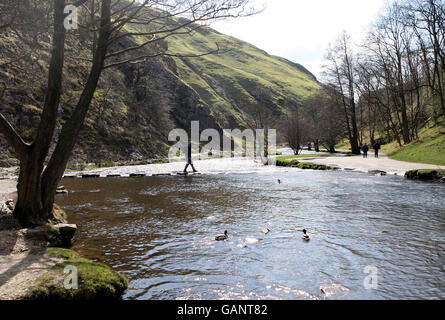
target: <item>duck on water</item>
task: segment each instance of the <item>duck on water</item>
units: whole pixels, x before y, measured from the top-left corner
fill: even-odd
[[[228,234],[227,230],[223,233],[225,234],[219,234],[215,236],[215,240],[218,241],[224,241],[228,239]]]
[[[215,240],[218,241],[224,241],[228,239],[228,233],[226,229],[223,234],[219,234],[215,236]],[[303,231],[302,239],[305,241],[310,241],[310,237],[307,233],[307,230],[305,229],[301,230]],[[268,234],[270,231],[270,229],[266,228],[261,231],[265,234]]]
[[[301,230],[303,231],[302,239],[305,241],[310,241],[310,237],[307,233],[307,230],[305,229]]]

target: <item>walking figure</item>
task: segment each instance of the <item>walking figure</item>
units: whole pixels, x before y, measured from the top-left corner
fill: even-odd
[[[188,166],[190,165],[192,168],[194,173],[198,172],[197,171],[194,166],[192,160],[192,144],[190,141],[188,145],[187,156],[187,163],[184,170],[184,173],[187,173]]]
[[[369,149],[368,144],[367,146],[366,142],[362,148],[363,152],[363,158],[367,158]]]
[[[377,141],[376,141],[373,146],[375,153],[375,158],[379,158],[379,151],[381,147],[380,143]]]

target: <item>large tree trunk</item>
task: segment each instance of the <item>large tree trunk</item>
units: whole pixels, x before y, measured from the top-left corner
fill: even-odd
[[[100,31],[96,50],[93,58],[93,62],[87,82],[76,107],[71,116],[67,121],[62,128],[57,145],[45,170],[42,177],[42,198],[44,211],[50,211],[54,204],[55,192],[64,172],[80,131],[83,125],[90,104],[97,86],[101,73],[103,69],[106,56],[111,29],[111,0],[103,0],[102,2]]]
[[[54,132],[57,119],[57,114],[62,88],[62,81],[64,58],[64,47],[66,32],[63,24],[64,20],[64,16],[65,0],[54,0],[54,26],[53,45],[48,77],[48,85],[40,123],[35,140],[31,145],[24,144],[19,152],[20,162],[20,171],[18,185],[18,200],[13,214],[18,220],[21,225],[27,227],[43,224],[54,218],[52,206],[45,211],[42,201],[42,191],[41,176]]]
[[[30,157],[26,156],[21,161],[19,178],[17,187],[18,195],[18,200],[14,211],[14,215],[21,225],[25,227],[33,226],[43,224],[48,214],[42,215],[42,211],[43,207],[41,199],[41,183],[40,176],[41,172],[38,164]]]
[[[31,145],[25,143],[5,118],[0,114],[0,131],[16,150],[20,157],[20,172],[18,186],[18,200],[13,214],[19,221],[21,225],[27,227],[45,224],[50,220],[57,221],[58,217],[54,214],[54,203],[56,190],[65,170],[68,161],[85,118],[103,69],[111,30],[111,0],[102,0],[101,26],[96,50],[94,54],[92,67],[85,87],[81,95],[78,103],[70,118],[66,121],[62,129],[57,145],[45,170],[44,163],[48,154],[57,119],[58,107],[62,88],[61,84],[63,71],[64,53],[64,45],[66,32],[63,25],[65,0],[54,0],[54,29],[53,48],[48,79],[48,86],[42,115],[36,138]]]
[[[356,117],[355,102],[352,98],[351,103],[351,117],[352,127],[351,146],[351,150],[353,154],[360,154],[360,149],[358,141],[358,130]]]

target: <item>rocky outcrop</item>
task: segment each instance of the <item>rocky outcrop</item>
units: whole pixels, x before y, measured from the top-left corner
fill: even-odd
[[[386,176],[387,174],[387,172],[382,170],[369,170],[368,173],[375,175]]]
[[[421,170],[415,170],[407,171],[404,176],[408,179],[414,180],[429,181],[435,181],[443,183],[445,183],[445,170],[425,169]]]
[[[333,170],[333,168],[329,166],[326,165],[313,163],[309,162],[300,162],[297,160],[278,159],[276,161],[276,165],[282,167],[289,167],[298,168],[304,170],[319,170],[324,171],[329,170]]]

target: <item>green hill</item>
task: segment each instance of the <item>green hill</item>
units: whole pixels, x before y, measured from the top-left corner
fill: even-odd
[[[231,116],[238,120],[238,125],[244,125],[240,111],[246,111],[245,107],[258,103],[258,95],[260,90],[269,92],[272,109],[281,113],[286,111],[285,101],[291,97],[301,103],[320,87],[314,76],[302,66],[279,57],[272,56],[250,44],[229,36],[224,35],[210,28],[204,27],[189,37],[183,37],[175,36],[168,39],[169,51],[183,55],[200,54],[214,50],[217,43],[221,49],[219,53],[196,58],[175,58],[178,68],[180,77],[197,92],[218,118],[227,120],[232,126]]]

